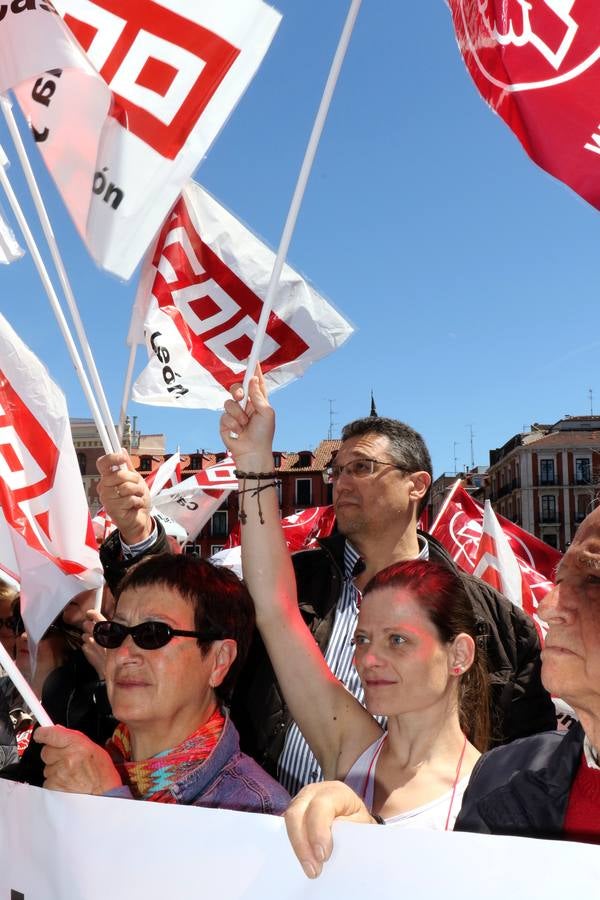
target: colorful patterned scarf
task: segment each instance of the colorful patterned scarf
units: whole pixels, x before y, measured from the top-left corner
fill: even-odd
[[[162,752],[146,760],[131,761],[131,742],[129,730],[126,725],[120,723],[106,747],[124,783],[128,785],[136,799],[166,803],[177,803],[171,791],[172,786],[209,757],[215,748],[221,735],[225,721],[223,713],[218,708],[206,723],[176,747]]]

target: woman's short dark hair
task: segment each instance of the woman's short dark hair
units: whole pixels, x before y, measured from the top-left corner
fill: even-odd
[[[488,748],[490,735],[489,691],[487,669],[484,651],[478,646],[475,619],[472,606],[460,575],[443,565],[420,560],[415,560],[391,565],[376,574],[368,583],[363,592],[364,597],[376,590],[385,588],[404,589],[410,592],[436,629],[442,643],[450,643],[461,633],[469,634],[475,642],[475,657],[472,666],[459,677],[459,718],[462,730],[482,753]]]
[[[252,637],[255,621],[254,605],[247,589],[235,573],[225,567],[216,566],[208,561],[192,555],[178,555],[165,553],[146,557],[127,571],[115,592],[116,607],[122,593],[129,589],[139,589],[159,585],[175,590],[181,597],[192,605],[194,612],[195,630],[200,631],[210,628],[221,634],[223,638],[235,640],[237,647],[237,655],[222,683],[215,688],[215,693],[224,703],[229,701],[240,670],[245,662]],[[206,654],[211,644],[198,641],[202,653]]]

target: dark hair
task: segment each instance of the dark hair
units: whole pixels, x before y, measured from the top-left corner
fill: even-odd
[[[222,702],[228,702],[238,676],[247,656],[255,624],[254,605],[246,587],[230,569],[213,565],[208,561],[195,556],[165,553],[146,557],[127,571],[114,593],[117,608],[119,599],[124,591],[158,585],[175,590],[183,599],[191,604],[194,610],[195,631],[200,631],[208,627],[235,641],[237,646],[237,655],[222,683],[214,689],[216,694]],[[204,656],[212,643],[197,641]]]
[[[422,436],[409,425],[394,419],[376,416],[369,416],[349,423],[343,427],[341,437],[342,443],[350,438],[357,437],[372,433],[387,437],[390,444],[389,452],[395,463],[408,472],[426,471],[432,479],[432,464],[429,452]],[[418,507],[418,515],[422,513],[428,503],[431,486],[431,482]]]
[[[488,748],[490,735],[489,689],[485,653],[478,647],[475,619],[470,601],[460,576],[445,566],[420,560],[391,564],[376,574],[368,583],[363,592],[364,597],[376,590],[384,588],[407,589],[414,597],[438,632],[440,640],[445,643],[452,642],[460,632],[469,634],[475,642],[475,656],[473,664],[459,679],[459,719],[462,730],[482,753]]]

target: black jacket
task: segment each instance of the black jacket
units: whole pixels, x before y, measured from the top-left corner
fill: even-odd
[[[454,830],[472,832],[546,838],[561,837],[571,786],[582,757],[584,734],[581,725],[577,722],[566,735],[555,732],[535,735],[495,749],[483,755],[473,769]]]
[[[486,652],[490,676],[492,719],[495,724],[495,741],[499,743],[557,727],[554,708],[550,697],[541,684],[539,642],[532,620],[489,585],[460,571],[442,546],[431,536],[419,533],[429,543],[430,560],[451,567],[463,580],[476,617],[479,644]],[[256,633],[247,662],[240,675],[231,706],[231,717],[239,732],[242,750],[252,756],[270,773],[274,775],[291,718],[286,706],[262,641]],[[343,559],[345,538],[338,533],[319,541],[320,548],[296,553],[292,557],[297,580],[299,608],[320,649],[324,654],[332,631],[337,603],[343,579]],[[118,532],[113,532],[100,551],[108,587],[113,587],[133,561],[122,559]],[[152,553],[169,552],[168,543],[159,522],[158,539],[152,549]]]

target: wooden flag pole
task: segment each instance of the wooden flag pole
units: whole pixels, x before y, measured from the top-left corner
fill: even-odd
[[[0,94],[0,104],[19,158],[59,278],[87,366],[89,375],[109,440],[109,448],[105,447],[105,452],[119,452],[121,445],[114,424],[94,359],[78,308],[46,209],[13,113],[11,103],[6,96]]]
[[[7,650],[0,641],[0,664],[27,705],[38,723],[43,726],[53,726],[52,721],[42,706],[41,703],[34,693],[31,687],[17,667],[15,662],[10,656]]]
[[[97,427],[101,441],[106,453],[112,452],[112,446],[105,427],[94,395],[92,391],[78,351],[73,339],[59,301],[25,216],[15,195],[4,167],[7,159],[3,149],[0,144],[0,183],[5,192],[11,207],[20,227],[45,290],[62,334],[68,349],[74,366]]]
[[[247,396],[249,380],[256,370],[276,292],[287,255],[308,181],[340,72],[348,47],[362,0],[352,0],[346,20],[328,77],[306,150],[288,213],[257,328],[243,383],[244,396]]]

